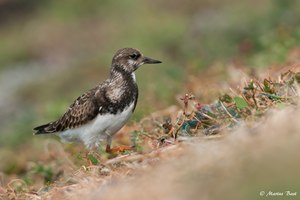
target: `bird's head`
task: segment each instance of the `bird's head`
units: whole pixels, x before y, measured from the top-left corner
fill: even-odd
[[[132,48],[122,48],[124,49],[119,49],[115,54],[112,60],[112,66],[113,70],[121,70],[128,73],[132,73],[133,72],[142,65],[145,64],[157,64],[162,62],[151,58],[150,58],[143,56],[143,55],[139,50]]]

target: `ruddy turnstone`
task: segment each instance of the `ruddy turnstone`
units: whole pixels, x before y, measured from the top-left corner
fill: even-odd
[[[133,113],[135,109],[138,98],[138,88],[135,76],[135,72],[142,64],[156,64],[162,62],[144,56],[139,50],[132,48],[124,48],[117,51],[112,60],[110,72],[110,78],[80,96],[73,102],[65,113],[57,120],[34,128],[34,134],[57,134],[64,142],[82,142],[86,147],[90,149],[99,147],[101,142],[106,140],[107,144],[106,148],[107,152],[111,151],[111,146],[112,138],[125,124]]]

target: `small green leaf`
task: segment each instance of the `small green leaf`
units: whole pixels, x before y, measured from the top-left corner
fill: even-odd
[[[263,84],[264,86],[263,91],[268,93],[273,94],[274,92],[272,88],[271,87],[271,86],[270,82],[266,79],[264,79]]]
[[[231,96],[227,94],[224,94],[224,95],[220,97],[220,101],[227,103],[231,103],[233,100]]]
[[[91,162],[93,165],[97,165],[98,164],[98,160],[95,158],[93,154],[89,154],[88,157],[88,158]]]
[[[255,89],[253,81],[252,81],[248,84],[249,85],[243,88],[246,90],[254,90]]]
[[[247,103],[243,98],[239,97],[234,97],[234,101],[238,109],[242,109],[247,107],[249,105]]]
[[[81,154],[83,152],[80,152],[76,154],[76,159],[81,160],[83,160],[83,158]]]

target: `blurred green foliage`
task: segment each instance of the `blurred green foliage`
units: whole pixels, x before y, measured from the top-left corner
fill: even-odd
[[[46,184],[47,184],[53,181],[53,175],[54,177],[53,171],[51,166],[46,166],[41,164],[37,164],[31,169],[31,173],[41,175],[43,177],[45,185]]]
[[[127,45],[140,47],[145,51],[155,51],[159,54],[167,54],[170,59],[174,59],[180,63],[186,63],[192,60],[202,60],[203,65],[218,59],[229,59],[244,51],[250,55],[249,62],[258,59],[256,54],[276,54],[274,62],[284,61],[285,51],[299,42],[299,2],[295,0],[268,0],[263,2],[253,1],[245,1],[241,2],[233,0],[212,3],[208,5],[207,0],[195,2],[187,1],[185,6],[179,1],[168,2],[173,5],[158,2],[130,0],[125,2],[119,1],[88,1],[76,0],[71,2],[48,0],[42,3],[32,0],[31,4],[38,4],[30,15],[20,16],[14,20],[10,20],[6,23],[2,19],[0,34],[0,64],[1,68],[6,67],[15,62],[25,62],[42,58],[51,55],[56,48],[65,48],[69,51],[82,51],[82,45],[87,53],[97,57],[104,53],[108,60],[112,54],[104,50],[112,51]],[[240,47],[249,44],[249,49]],[[264,64],[268,64],[273,60],[269,59]],[[63,43],[57,44],[61,39]],[[104,44],[95,47],[98,44]],[[174,8],[176,4],[178,8]]]

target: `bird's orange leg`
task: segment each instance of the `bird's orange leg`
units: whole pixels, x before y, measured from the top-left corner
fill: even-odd
[[[123,152],[127,150],[130,151],[134,150],[132,147],[123,145],[117,147],[111,148],[111,147],[108,143],[106,147],[106,152],[109,153],[114,153]]]

